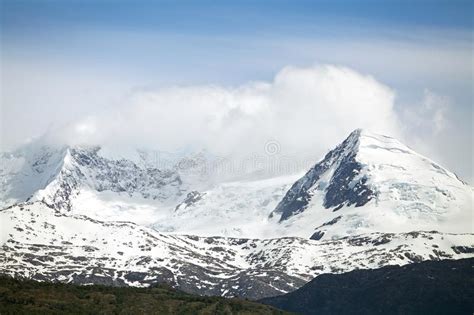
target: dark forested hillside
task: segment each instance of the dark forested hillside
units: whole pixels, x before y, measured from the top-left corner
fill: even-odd
[[[272,307],[249,301],[216,297],[202,297],[188,294],[178,291],[166,286],[159,286],[152,288],[117,287],[95,286],[81,286],[69,284],[49,283],[43,283],[27,280],[21,281],[1,276],[0,281],[0,314],[132,314],[237,314],[241,315],[248,314],[288,314]]]
[[[261,302],[289,311],[305,314],[466,314],[473,314],[474,308],[474,259],[463,259],[459,260],[431,261],[401,266],[390,266],[372,270],[358,270],[342,274],[325,274],[319,276],[298,290],[281,296],[264,299]]]

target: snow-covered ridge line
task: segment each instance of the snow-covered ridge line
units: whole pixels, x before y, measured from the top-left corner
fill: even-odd
[[[173,204],[186,190],[178,173],[172,170],[160,170],[149,165],[140,165],[131,160],[106,158],[99,154],[100,147],[62,147],[58,148],[43,146],[39,148],[24,148],[13,154],[3,153],[1,157],[0,175],[4,185],[0,191],[0,205],[3,207],[28,200],[42,200],[62,211],[70,211],[75,209],[75,200],[84,192],[92,192],[97,195],[103,192],[108,192],[131,199],[138,199],[153,200],[158,203],[171,199]]]
[[[0,180],[5,184],[0,187],[0,207],[27,200],[43,200],[60,211],[83,215],[103,221],[131,221],[164,232],[205,236],[217,235],[244,238],[272,238],[291,236],[328,240],[345,236],[376,232],[400,233],[415,230],[437,230],[443,232],[472,232],[473,189],[462,182],[452,173],[412,150],[393,138],[358,129],[305,173],[264,179],[246,178],[235,181],[209,178],[199,172],[199,166],[207,163],[205,154],[184,157],[184,167],[162,170],[152,163],[146,152],[135,152],[143,162],[99,154],[99,148],[32,148],[27,152],[1,155],[0,168]]]
[[[0,211],[1,232],[0,273],[42,280],[82,283],[98,283],[116,285],[146,286],[156,282],[166,282],[188,292],[203,294],[258,298],[275,295],[294,290],[321,273],[336,273],[361,268],[374,268],[391,264],[405,264],[424,260],[474,257],[474,238],[472,234],[450,234],[435,232],[385,233],[372,233],[364,235],[350,236],[334,240],[316,241],[295,237],[268,239],[248,239],[221,237],[201,237],[189,235],[167,235],[133,223],[113,222],[103,222],[82,216],[65,215],[39,201],[14,206]]]

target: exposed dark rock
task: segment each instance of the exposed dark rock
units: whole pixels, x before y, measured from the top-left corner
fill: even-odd
[[[361,178],[357,179],[355,178],[360,175],[361,165],[355,159],[355,153],[351,153],[349,156],[344,157],[332,177],[330,184],[327,188],[324,200],[324,207],[327,208],[337,207],[339,210],[343,205],[348,206],[355,205],[356,207],[363,206],[373,198],[374,193],[366,184],[367,178],[362,176]]]
[[[324,236],[324,232],[318,231],[316,231],[310,238],[310,239],[315,240],[319,240]]]
[[[343,216],[338,216],[333,219],[329,221],[324,223],[315,229],[323,228],[321,227],[333,225],[339,221],[342,217]]]
[[[470,247],[464,246],[454,246],[452,247],[451,247],[456,254],[460,254],[461,253],[466,254],[470,254],[474,253],[474,246]]]
[[[185,209],[190,206],[202,199],[205,194],[205,193],[202,194],[197,191],[192,191],[188,193],[185,199],[181,203],[176,206],[175,211],[176,211],[180,209]]]
[[[312,197],[313,193],[317,190],[324,191],[324,208],[334,208],[334,212],[345,206],[355,205],[356,207],[361,206],[372,200],[375,194],[367,184],[367,178],[361,174],[362,166],[355,158],[358,151],[359,139],[361,131],[357,130],[350,134],[348,138],[333,150],[326,154],[323,160],[319,162],[291,187],[270,216],[276,215],[280,215],[280,222],[304,211],[307,207]],[[316,185],[323,175],[331,169],[335,169],[329,183],[325,183],[321,182]]]

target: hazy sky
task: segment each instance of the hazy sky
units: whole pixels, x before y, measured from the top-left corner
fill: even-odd
[[[147,146],[170,150],[191,144],[208,147],[219,153],[251,153],[263,148],[267,140],[278,141],[282,149],[292,154],[322,154],[356,127],[367,128],[399,137],[414,149],[431,157],[472,183],[473,179],[473,28],[473,1],[231,1],[11,1],[1,0],[1,149],[11,149],[30,139],[45,134],[58,140],[73,143],[112,143],[124,146]]]

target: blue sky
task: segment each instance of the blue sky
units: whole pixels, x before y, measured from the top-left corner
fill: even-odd
[[[51,61],[68,64],[72,61],[86,68],[100,68],[107,72],[118,75],[136,76],[148,83],[186,83],[213,82],[235,84],[249,80],[270,79],[278,69],[287,64],[306,64],[314,62],[344,63],[357,69],[383,77],[385,73],[363,58],[351,58],[345,55],[339,56],[318,46],[347,42],[346,49],[366,49],[358,45],[380,42],[389,42],[394,45],[421,45],[429,50],[430,46],[469,46],[471,41],[472,17],[472,1],[246,1],[89,1],[14,1],[2,0],[2,41],[4,58]],[[392,74],[388,83],[402,84],[407,81]],[[445,83],[432,82],[439,87]]]
[[[455,126],[433,136],[427,128],[422,142],[429,144],[425,153],[437,155],[441,161],[468,178],[472,178],[472,40],[473,6],[471,1],[207,1],[20,1],[1,0],[2,128],[2,147],[11,147],[60,123],[108,109],[113,110],[121,99],[139,89],[158,89],[173,85],[198,85],[239,86],[255,80],[271,81],[277,72],[288,65],[306,67],[316,64],[336,64],[372,76],[395,91],[395,105],[400,115],[419,105],[428,93],[446,101],[445,118]]]
[[[80,1],[3,0],[1,13],[2,41],[7,51],[22,50],[24,54],[27,48],[55,59],[72,57],[88,62],[113,63],[122,57],[128,58],[127,62],[132,66],[141,66],[140,60],[153,60],[152,52],[172,63],[182,64],[185,56],[198,52],[200,57],[214,59],[229,52],[259,57],[261,47],[256,47],[255,42],[274,43],[300,40],[307,41],[338,39],[345,40],[389,39],[395,41],[417,42],[421,39],[429,43],[452,39],[462,43],[470,40],[472,25],[472,12],[473,6],[471,1],[410,1],[406,0],[390,1],[186,1],[126,1],[92,0]],[[255,69],[255,75],[260,76],[259,70]],[[193,46],[193,50],[189,52],[189,45]],[[174,52],[166,51],[166,46]]]
[[[424,0],[350,1],[300,1],[282,0],[264,1],[139,1],[123,1],[97,0],[75,1],[3,0],[3,24],[7,31],[12,32],[29,30],[35,32],[42,28],[59,30],[59,28],[96,27],[181,32],[194,32],[210,34],[231,33],[235,34],[253,32],[257,29],[269,32],[285,30],[290,32],[295,31],[306,32],[301,26],[311,26],[310,32],[319,27],[319,20],[325,22],[346,20],[367,21],[374,24],[397,25],[403,24],[407,26],[413,25],[468,28],[472,27],[472,1]]]
[[[278,69],[288,64],[304,65],[316,62],[329,63],[341,63],[382,78],[389,84],[403,85],[408,83],[402,73],[393,73],[387,77],[381,65],[371,61],[370,45],[414,46],[405,49],[464,48],[471,46],[472,2],[468,1],[247,1],[92,1],[14,1],[2,0],[2,42],[4,59],[51,62],[70,65],[72,60],[84,69],[93,68],[115,75],[134,77],[147,84],[204,83],[238,84],[247,80],[270,79]],[[343,54],[337,45],[345,43],[346,49],[364,53],[368,52],[367,57],[351,57],[349,53]],[[447,82],[438,82],[430,77],[431,84],[443,90]],[[417,57],[422,64],[423,59],[412,55],[411,62]],[[427,79],[415,77],[418,82]],[[377,57],[383,56],[385,52],[380,52]],[[330,49],[339,51],[335,55]],[[425,62],[427,69],[432,65]]]

